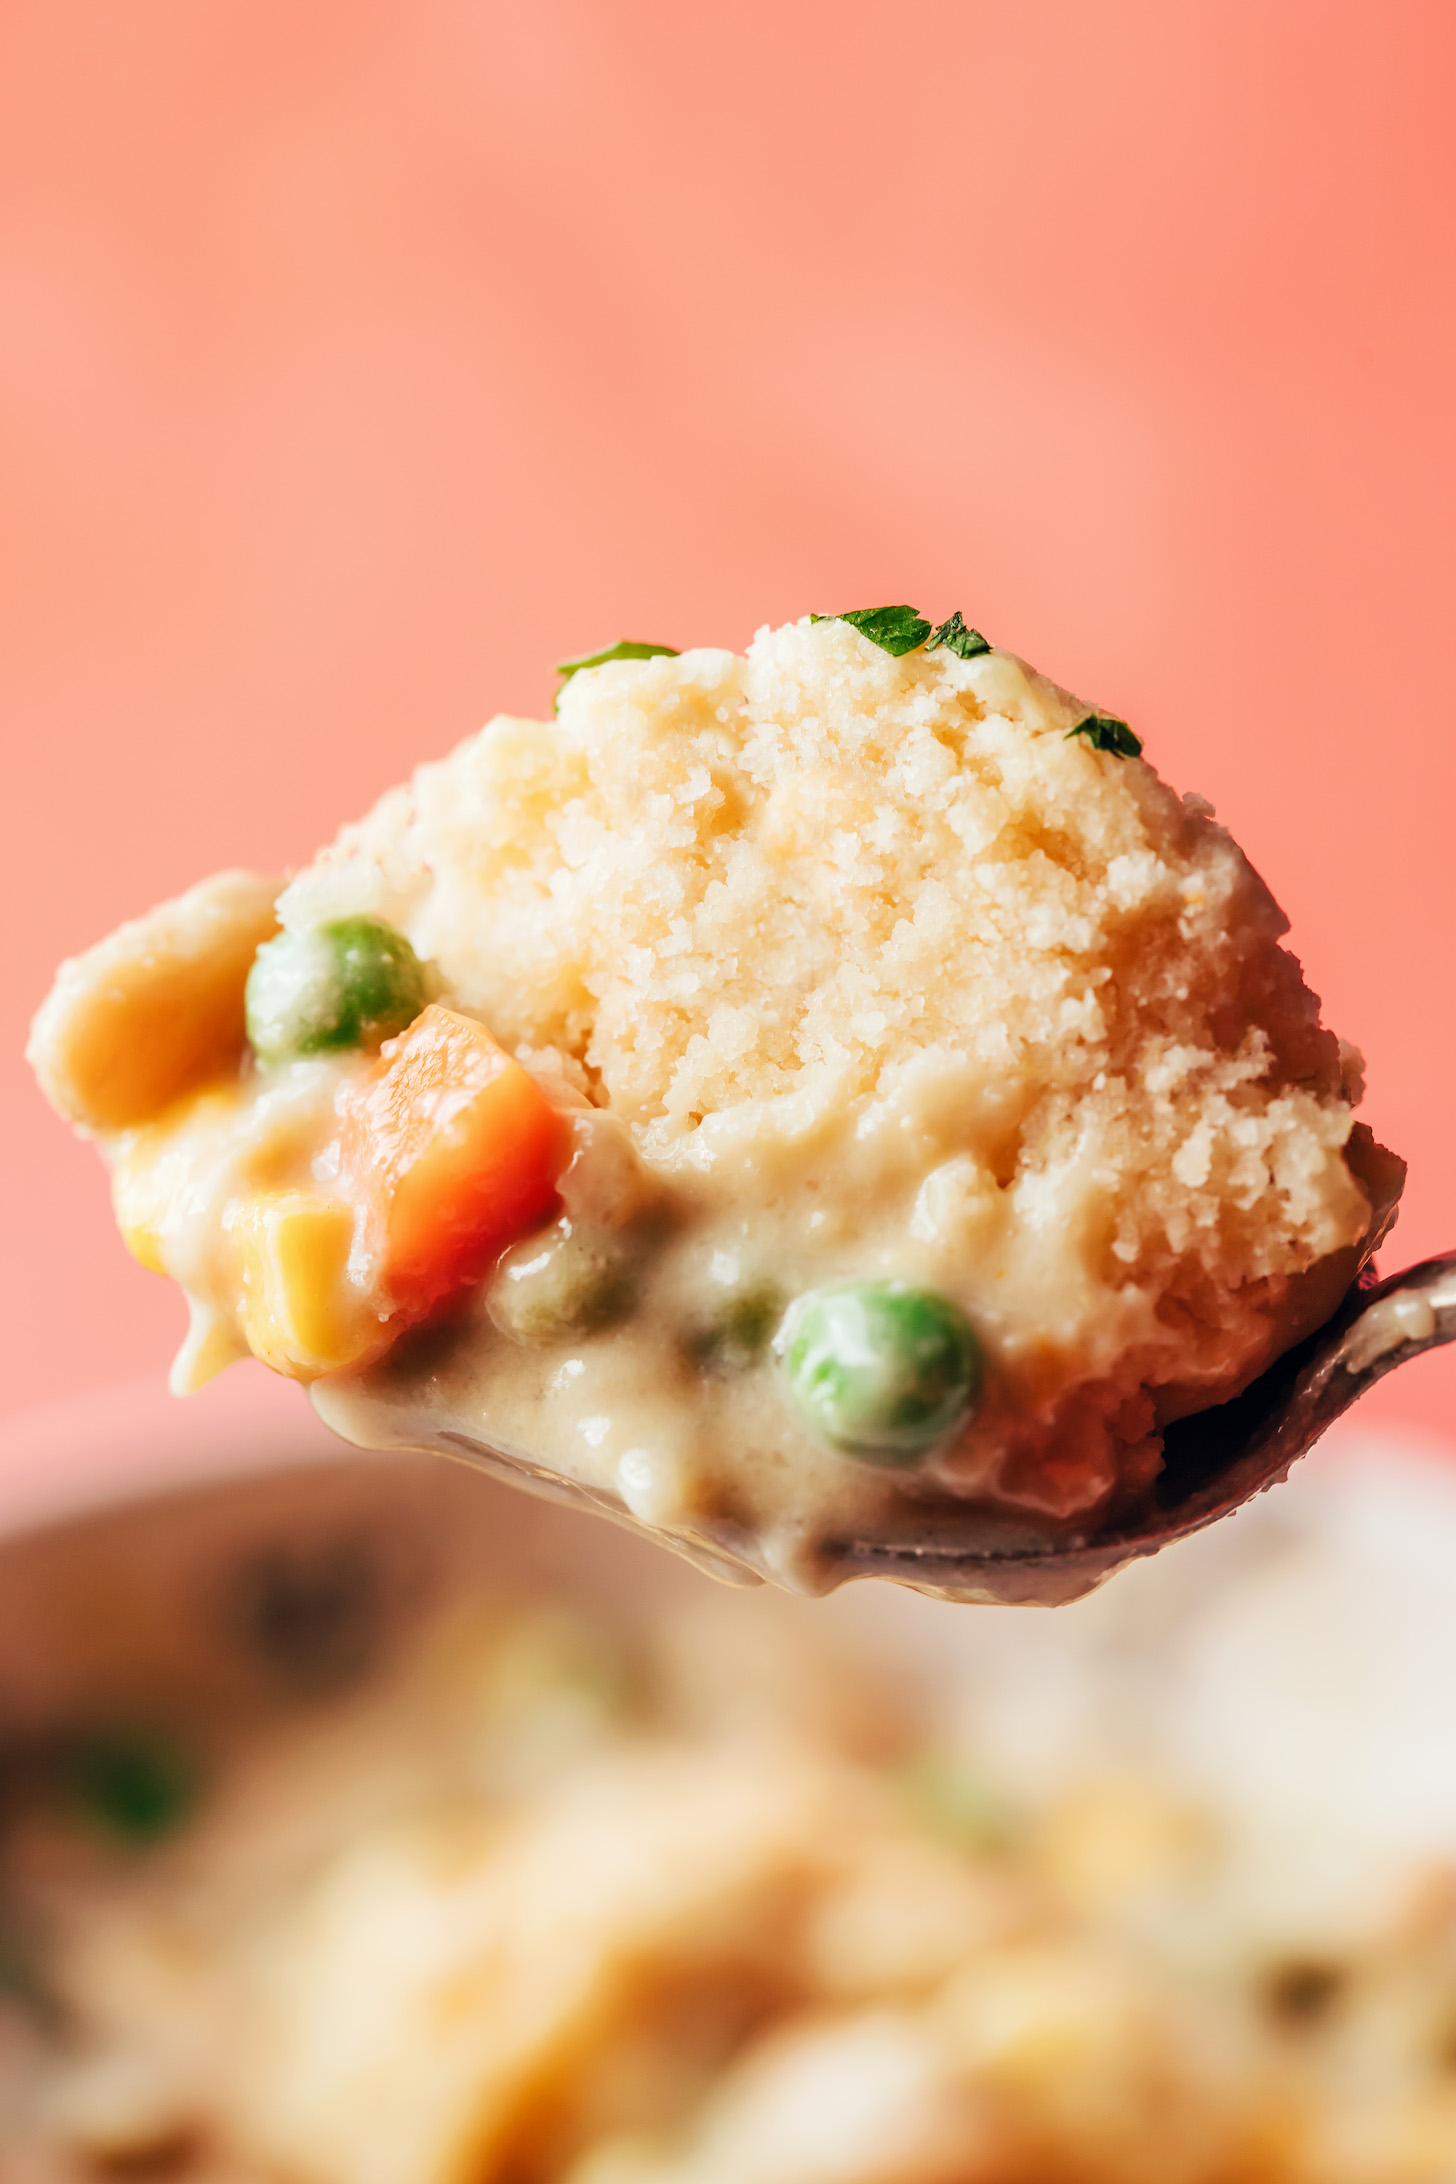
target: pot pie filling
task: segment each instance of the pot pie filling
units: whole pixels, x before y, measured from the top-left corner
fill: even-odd
[[[762,630],[746,654],[630,645],[572,664],[551,723],[501,717],[383,801],[289,882],[224,872],[63,965],[30,1046],[46,1092],[108,1159],[118,1224],[134,1256],[183,1287],[192,1320],[172,1381],[184,1393],[245,1354],[309,1384],[321,1415],[352,1441],[500,1457],[658,1532],[691,1554],[812,1591],[833,1584],[833,1543],[873,1533],[930,1498],[973,1503],[1003,1541],[1070,1539],[1135,1511],[1156,1478],[1167,1423],[1230,1397],[1331,1313],[1391,1219],[1404,1168],[1352,1120],[1360,1058],[1323,1028],[1272,897],[1203,801],[1167,789],[1124,723],[1093,711],[953,618],[937,630],[902,608]]]
[[[1333,1669],[1352,1627],[1339,1587],[1380,1572],[1379,1550],[1350,1564],[1307,1516],[1286,1534],[1256,1520],[1236,1558],[1142,1587],[1136,1616],[976,1619],[974,1664],[894,1596],[862,1597],[863,1627],[780,1596],[691,1587],[671,1604],[635,1571],[623,1613],[583,1597],[579,1569],[517,1590],[476,1570],[345,1688],[256,1677],[204,1645],[213,1683],[150,1691],[151,1713],[60,1720],[47,1742],[4,1742],[0,2164],[13,2184],[1037,2184],[1445,2184],[1456,2144],[1456,1929],[1451,1858],[1363,1836],[1372,1794],[1349,1794],[1390,1723],[1378,1695],[1416,1652],[1418,1621],[1377,1643],[1378,1609],[1362,1594],[1354,1639],[1370,1682]],[[1286,1613],[1326,1668],[1346,1743],[1333,1764],[1320,1730],[1289,1765],[1220,1738],[1217,1599],[1237,1595],[1255,1619]],[[1299,1723],[1277,1675],[1268,1704],[1287,1733]],[[1431,1775],[1405,1752],[1394,1764],[1404,1793]],[[940,1647],[938,1675],[915,1655],[913,1631]],[[334,1545],[325,1590],[340,1600]]]

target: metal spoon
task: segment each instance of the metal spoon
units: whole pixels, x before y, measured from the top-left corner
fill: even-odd
[[[592,1510],[658,1540],[722,1579],[751,1584],[770,1576],[822,1592],[854,1578],[882,1577],[950,1601],[1058,1606],[1085,1595],[1124,1565],[1204,1528],[1279,1481],[1329,1426],[1384,1374],[1425,1350],[1456,1339],[1456,1259],[1456,1254],[1428,1261],[1380,1282],[1367,1267],[1326,1324],[1278,1360],[1236,1399],[1172,1423],[1164,1432],[1164,1466],[1145,1511],[1131,1524],[1051,1542],[954,1495],[896,1499],[893,1533],[873,1538],[812,1540],[797,1571],[767,1567],[760,1542],[738,1525],[706,1517],[689,1535],[662,1531],[637,1521],[613,1491],[554,1474],[521,1448],[483,1442],[454,1423],[352,1413],[319,1384],[314,1405],[333,1430],[362,1445],[435,1449],[552,1500]]]

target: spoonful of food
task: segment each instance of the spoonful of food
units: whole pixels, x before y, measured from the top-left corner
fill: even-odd
[[[802,620],[758,635],[745,655],[627,643],[570,664],[552,722],[499,719],[383,802],[289,882],[222,873],[63,965],[30,1044],[47,1095],[107,1156],[121,1232],[138,1260],[181,1284],[192,1319],[172,1380],[181,1394],[245,1355],[307,1383],[324,1420],[362,1446],[437,1449],[636,1525],[719,1573],[823,1592],[850,1577],[883,1576],[955,1599],[1061,1602],[1272,1483],[1370,1380],[1456,1328],[1456,1277],[1442,1261],[1374,1287],[1370,1257],[1391,1223],[1405,1171],[1355,1120],[1361,1059],[1322,1025],[1272,897],[1205,804],[1162,783],[1126,723],[1076,700],[966,625],[894,607]]]

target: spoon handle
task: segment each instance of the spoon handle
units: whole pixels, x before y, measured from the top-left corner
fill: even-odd
[[[1424,1260],[1364,1290],[1357,1290],[1324,1334],[1300,1374],[1279,1422],[1279,1439],[1291,1441],[1291,1457],[1304,1449],[1383,1375],[1428,1350],[1456,1340],[1456,1253]]]
[[[1165,1437],[1165,1472],[1158,1485],[1163,1511],[1146,1529],[1153,1545],[1201,1528],[1286,1476],[1291,1465],[1383,1375],[1425,1351],[1456,1339],[1456,1254],[1430,1259],[1378,1282],[1365,1275],[1330,1322],[1230,1404],[1179,1423]]]

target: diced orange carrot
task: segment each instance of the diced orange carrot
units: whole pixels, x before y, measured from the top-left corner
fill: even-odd
[[[474,1020],[432,1003],[399,1038],[390,1042],[351,1100],[344,1141],[344,1163],[354,1189],[374,1209],[370,1229],[385,1288],[401,1314],[417,1318],[453,1290],[479,1279],[503,1249],[555,1211],[556,1181],[568,1158],[567,1125],[535,1081]]]

